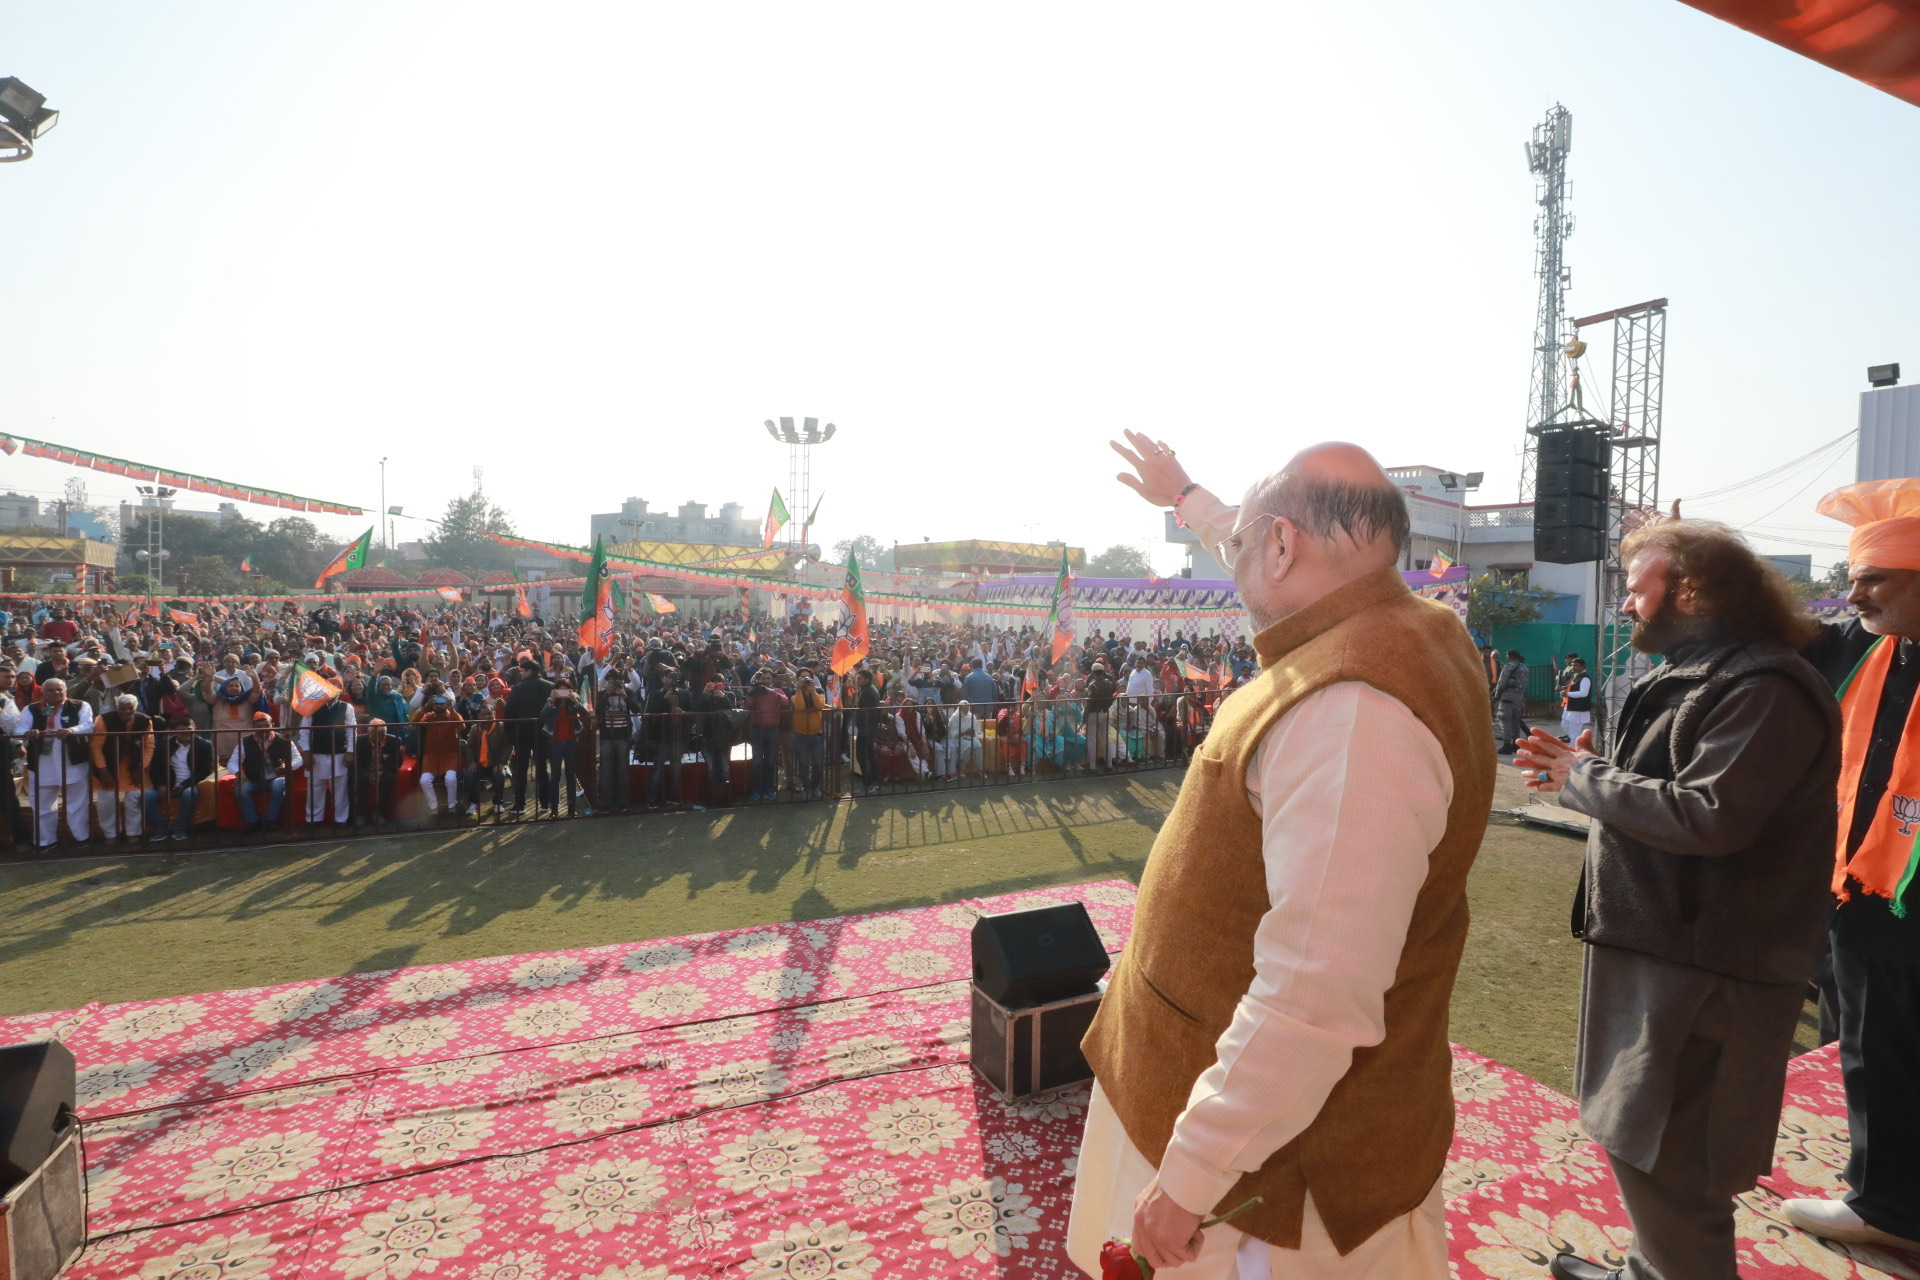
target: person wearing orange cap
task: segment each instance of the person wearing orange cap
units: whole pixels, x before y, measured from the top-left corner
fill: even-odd
[[[1796,1227],[1828,1239],[1920,1250],[1920,920],[1914,917],[1920,905],[1920,839],[1920,709],[1915,696],[1920,686],[1920,478],[1863,482],[1843,487],[1821,498],[1816,511],[1852,526],[1848,550],[1849,601],[1859,616],[1845,623],[1828,623],[1806,655],[1837,690],[1843,719],[1838,834],[1832,887],[1837,901],[1830,926],[1831,978],[1823,993],[1823,1017],[1836,1012],[1841,1064],[1848,1105],[1851,1152],[1844,1176],[1850,1190],[1843,1200],[1789,1199],[1782,1212]]]

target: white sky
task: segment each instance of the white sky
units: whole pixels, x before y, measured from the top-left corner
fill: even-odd
[[[1107,439],[1125,425],[1163,435],[1210,487],[1233,494],[1305,442],[1348,437],[1389,463],[1487,470],[1483,502],[1514,497],[1534,312],[1532,186],[1520,144],[1555,100],[1573,110],[1573,313],[1670,296],[1664,497],[1702,492],[1763,472],[1853,427],[1866,364],[1901,359],[1920,377],[1920,253],[1913,236],[1920,112],[1669,0],[1574,6],[1520,0],[1352,5],[758,5],[103,2],[16,6],[1,74],[21,75],[63,113],[32,162],[0,168],[0,231],[8,240],[0,430],[373,508],[384,454],[390,502],[435,515],[482,464],[488,490],[532,537],[584,542],[587,514],[638,494],[659,506],[740,501],[757,515],[786,466],[762,419],[815,414],[841,429],[815,456],[820,538],[1060,537],[1093,548],[1148,539],[1161,570],[1178,565],[1155,512],[1115,484]],[[1850,450],[1833,468],[1747,498],[1693,509],[1817,543],[1761,542],[1833,560],[1841,531],[1810,512],[1820,491],[1852,478]],[[68,468],[0,459],[0,485],[53,496]],[[131,482],[87,474],[96,502],[127,496]],[[343,539],[366,522],[326,520]]]

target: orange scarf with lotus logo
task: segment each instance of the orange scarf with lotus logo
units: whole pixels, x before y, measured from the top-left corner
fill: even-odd
[[[1867,894],[1887,898],[1896,917],[1908,914],[1903,898],[1920,868],[1920,719],[1920,697],[1909,712],[1887,789],[1860,844],[1850,860],[1847,855],[1848,836],[1853,826],[1860,782],[1884,685],[1898,642],[1895,637],[1883,637],[1871,647],[1839,691],[1843,721],[1837,847],[1833,891],[1842,902],[1850,897],[1846,884],[1851,878]]]

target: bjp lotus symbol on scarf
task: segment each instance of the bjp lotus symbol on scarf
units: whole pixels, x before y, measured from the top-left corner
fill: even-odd
[[[1894,794],[1892,798],[1892,812],[1898,823],[1897,836],[1904,839],[1913,837],[1917,826],[1920,826],[1920,797],[1916,797]]]

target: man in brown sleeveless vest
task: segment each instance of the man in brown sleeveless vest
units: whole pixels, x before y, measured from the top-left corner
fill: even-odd
[[[1488,819],[1495,762],[1486,731],[1486,679],[1464,625],[1448,608],[1414,597],[1397,569],[1409,522],[1403,495],[1364,451],[1345,443],[1314,446],[1253,488],[1237,511],[1196,486],[1164,444],[1130,432],[1124,481],[1156,505],[1171,506],[1229,568],[1256,627],[1262,674],[1226,700],[1155,844],[1142,880],[1134,933],[1084,1046],[1098,1076],[1078,1165],[1068,1253],[1092,1275],[1103,1240],[1126,1235],[1165,1280],[1256,1280],[1261,1277],[1446,1277],[1446,1239],[1439,1183],[1453,1131],[1447,1007],[1468,925],[1465,883]],[[1262,1203],[1225,1226],[1199,1231],[1203,1217],[1259,1196]]]

